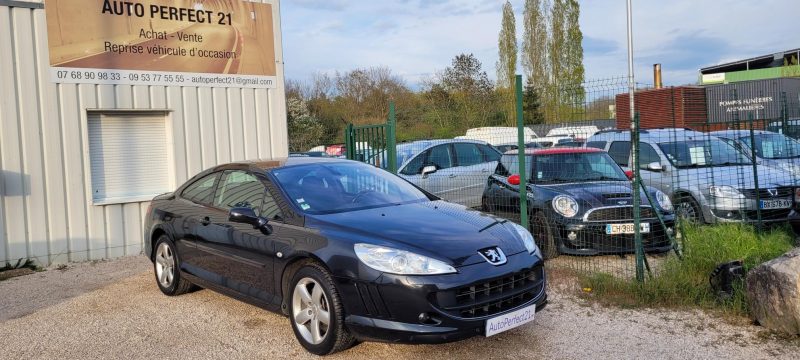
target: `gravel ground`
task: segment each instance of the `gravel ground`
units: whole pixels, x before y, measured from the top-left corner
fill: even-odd
[[[296,342],[286,318],[206,290],[198,291],[178,297],[162,296],[154,281],[149,262],[143,257],[129,257],[117,260],[73,265],[66,269],[55,269],[0,282],[0,347],[4,359],[43,358],[195,359],[312,358]],[[800,348],[795,340],[779,339],[753,325],[735,325],[698,311],[632,310],[599,307],[568,294],[561,286],[549,290],[551,304],[536,316],[535,322],[490,338],[475,338],[445,345],[419,346],[364,343],[330,358],[355,359],[388,358],[392,359],[479,358],[486,359],[557,358],[561,359],[602,358],[795,359]]]

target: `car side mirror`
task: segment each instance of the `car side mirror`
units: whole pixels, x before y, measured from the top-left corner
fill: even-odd
[[[521,181],[520,176],[521,175],[515,174],[508,176],[508,183],[512,185],[519,185]]]
[[[229,212],[229,221],[239,223],[249,224],[253,226],[254,229],[269,229],[268,224],[268,219],[258,216],[252,208],[246,207],[234,207]]]
[[[664,168],[662,164],[658,162],[652,162],[648,164],[646,168],[651,171],[657,171],[659,172],[664,170]]]
[[[438,171],[437,167],[433,165],[427,165],[429,166],[424,166],[421,171],[421,175],[424,177],[428,176],[427,175],[435,173],[437,171]]]

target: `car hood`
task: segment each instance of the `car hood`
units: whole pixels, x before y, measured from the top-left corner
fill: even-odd
[[[437,259],[447,261],[455,267],[464,266],[486,261],[477,250],[493,246],[499,246],[507,256],[527,250],[510,222],[500,223],[505,220],[463,206],[442,201],[425,202],[322,215],[309,215],[306,222],[307,227],[319,229],[325,236],[343,238],[356,242],[365,242],[410,251]]]
[[[604,181],[600,182],[591,182],[579,183],[559,184],[539,186],[543,190],[571,196],[577,200],[581,209],[609,206],[632,205],[632,191],[630,182],[616,181]],[[641,203],[646,205],[648,202],[645,194],[641,191]]]
[[[677,183],[700,186],[704,188],[709,185],[717,185],[715,186],[727,185],[741,189],[754,189],[756,183],[752,165],[741,165],[737,166],[726,166],[710,167],[687,169],[680,169],[672,174],[673,183]],[[758,184],[760,188],[787,186],[793,186],[795,182],[790,173],[772,168],[767,166],[757,165]]]

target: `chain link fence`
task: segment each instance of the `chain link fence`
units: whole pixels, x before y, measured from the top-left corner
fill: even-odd
[[[800,172],[800,109],[798,102],[799,79],[763,81],[702,87],[688,86],[655,89],[645,84],[637,84],[634,117],[630,115],[627,77],[585,83],[581,86],[541,92],[550,96],[541,100],[542,123],[525,123],[521,115],[517,127],[487,127],[470,129],[454,139],[424,139],[388,146],[368,125],[362,135],[348,126],[349,157],[388,169],[389,159],[396,157],[396,175],[443,199],[492,216],[528,227],[551,267],[640,279],[645,271],[655,273],[668,257],[682,255],[685,224],[699,227],[741,222],[760,232],[775,227],[789,229],[795,217],[800,195],[796,187]],[[640,131],[633,134],[630,121],[639,121]],[[522,90],[518,83],[518,109],[522,108]],[[388,127],[378,135],[394,133]]]

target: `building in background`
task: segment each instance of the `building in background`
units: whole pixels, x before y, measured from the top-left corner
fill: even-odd
[[[760,80],[787,77],[800,77],[800,65],[797,60],[800,59],[800,48],[779,52],[726,63],[707,67],[700,69],[699,82],[702,85],[723,84],[754,80]]]
[[[196,173],[220,163],[248,159],[284,157],[288,155],[279,1],[210,0],[202,1],[132,0],[130,6],[116,7],[121,2],[94,0],[0,1],[0,71],[0,262],[29,258],[43,265],[140,254],[143,240],[142,226],[149,200],[156,194],[171,191]]]

